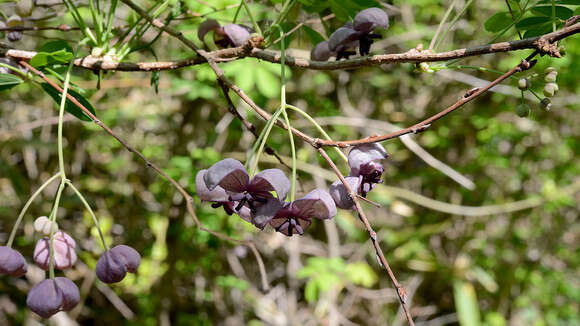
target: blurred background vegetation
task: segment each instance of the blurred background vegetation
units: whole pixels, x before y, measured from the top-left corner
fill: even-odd
[[[417,135],[382,143],[391,156],[386,162],[385,180],[369,196],[383,207],[364,206],[394,272],[406,288],[417,325],[580,325],[580,229],[578,204],[580,197],[580,112],[579,107],[580,41],[574,36],[560,43],[566,47],[565,59],[542,57],[534,68],[506,82]],[[206,227],[240,239],[254,239],[264,259],[271,290],[263,293],[255,258],[247,248],[222,241],[196,228],[179,193],[96,125],[65,116],[65,159],[68,175],[95,208],[110,243],[133,245],[144,257],[138,273],[111,287],[95,280],[94,267],[102,249],[89,215],[70,190],[64,193],[58,218],[60,226],[77,240],[81,263],[65,273],[81,288],[83,303],[69,314],[60,313],[51,320],[54,324],[137,325],[356,325],[405,325],[389,278],[379,266],[365,230],[354,213],[342,210],[334,220],[314,223],[304,236],[288,238],[271,230],[260,232],[244,221],[195,199],[195,211]],[[194,194],[196,173],[227,156],[244,161],[255,139],[230,113],[210,67],[202,65],[154,74],[159,91],[151,85],[152,72],[104,73],[97,90],[97,74],[76,68],[72,79],[94,106],[100,119]],[[440,69],[432,63],[433,73],[418,72],[414,64],[392,64],[342,71],[320,72],[292,68],[287,87],[288,101],[312,114],[333,139],[350,139],[409,126],[451,105],[468,90],[499,76],[488,70],[507,71],[529,54],[530,50],[462,59],[463,69]],[[0,94],[0,243],[4,243],[24,202],[39,185],[58,170],[56,138],[57,111],[53,100],[29,82]],[[391,27],[372,48],[372,54],[405,52],[422,43],[426,49],[447,9],[454,3],[448,22],[458,17],[436,47],[436,52],[519,38],[516,29],[491,16],[508,11],[505,1],[472,1],[396,0],[383,3],[391,19]],[[273,113],[279,104],[280,66],[248,58],[219,65],[257,104]],[[374,5],[376,1],[331,1],[298,1],[285,24],[286,31],[301,21],[324,36],[344,23],[347,4],[354,3],[360,8]],[[230,23],[240,0],[198,1],[170,1],[166,10],[179,13],[171,24],[193,41],[203,16]],[[25,308],[26,293],[45,273],[31,265],[26,279],[0,278],[0,325],[34,324],[34,315]],[[317,187],[325,188],[337,178],[312,147],[298,142],[299,196]],[[138,44],[147,46],[127,56],[128,61],[175,60],[192,55],[178,41],[164,34],[151,44],[159,32],[151,27]],[[519,118],[514,111],[521,101],[516,79],[531,75],[532,89],[541,95],[545,67],[557,67],[559,89],[548,112],[529,91],[525,95],[532,112],[528,118]],[[30,258],[36,238],[31,225],[35,217],[49,214],[56,183],[33,203],[15,246]],[[21,41],[10,46],[33,51],[54,38],[77,42],[82,38],[78,31],[27,31]],[[64,14],[34,23],[41,27],[76,23],[62,5],[38,6],[34,15]],[[307,58],[312,45],[312,31],[301,28],[290,37],[290,55]],[[251,1],[248,6],[258,20],[275,20],[282,1]],[[287,134],[275,128],[268,144],[291,163]],[[115,26],[137,19],[135,13],[121,3],[115,14]],[[266,124],[234,96],[238,110],[260,129]],[[290,114],[294,126],[316,136],[316,130],[298,115]],[[263,156],[261,167],[282,167],[270,156]],[[464,177],[462,186],[445,174],[453,170]],[[1,3],[0,10],[10,15],[14,3]],[[242,9],[238,22],[252,24]],[[333,13],[337,16],[322,24],[319,18]],[[568,1],[570,12],[579,10],[576,1]],[[329,151],[344,173],[348,168]],[[140,1],[142,7],[151,7],[155,1]]]

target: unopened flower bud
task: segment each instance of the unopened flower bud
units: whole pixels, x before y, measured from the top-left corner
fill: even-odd
[[[51,232],[51,228],[53,224],[53,222],[48,219],[48,217],[46,216],[40,216],[35,220],[33,225],[36,232],[38,232],[44,235],[49,236]],[[59,228],[57,223],[55,222],[54,221],[54,226],[55,226],[54,232],[58,231]]]
[[[530,86],[530,81],[526,78],[520,78],[518,82],[518,88],[523,91],[527,90]]]
[[[105,252],[99,259],[97,263],[96,270],[97,277],[104,283],[117,283],[124,279],[126,272],[135,273],[139,267],[141,258],[138,252],[134,249],[125,245],[119,245]]]
[[[26,17],[30,16],[32,12],[34,5],[34,4],[33,0],[19,0],[16,5],[16,13],[21,16]]]
[[[6,274],[11,275],[15,277],[19,277],[24,275],[27,271],[27,265],[25,260],[23,256],[17,251],[9,247],[5,246],[0,246],[0,274]]]
[[[527,104],[523,103],[516,107],[516,114],[520,117],[526,117],[528,116],[530,112],[530,108]]]
[[[543,94],[547,97],[553,97],[558,88],[557,84],[553,83],[547,83],[544,88],[543,90]]]
[[[552,67],[547,67],[544,71],[545,74],[548,74],[554,72],[557,74],[556,68]]]
[[[8,27],[13,27],[22,26],[22,21],[21,17],[17,15],[12,15],[14,16],[9,17],[6,23],[7,28]],[[22,37],[22,31],[9,31],[7,34],[7,39],[12,42],[19,41]]]
[[[71,311],[80,301],[80,295],[78,287],[69,279],[62,277],[57,277],[53,279],[46,279],[35,285],[30,291],[27,297],[27,306],[35,313],[44,318],[48,318],[60,311]]]
[[[544,77],[545,82],[555,82],[557,78],[557,72],[553,71],[555,72],[553,72],[546,74],[545,79]]]
[[[55,268],[61,270],[67,269],[71,267],[76,263],[77,255],[75,250],[76,246],[76,243],[73,238],[69,235],[62,231],[57,231],[54,235],[53,241],[54,265]],[[34,260],[36,264],[44,270],[48,270],[50,266],[50,240],[48,237],[44,237],[37,242],[34,252]]]
[[[550,111],[552,107],[551,100],[548,98],[543,98],[540,103],[541,107],[545,109],[546,111]]]

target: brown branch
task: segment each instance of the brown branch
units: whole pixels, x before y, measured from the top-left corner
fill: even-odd
[[[414,133],[420,133],[430,127],[432,123],[442,118],[447,115],[486,92],[491,88],[500,83],[514,74],[528,69],[534,64],[529,61],[539,53],[535,51],[519,64],[484,87],[480,88],[475,88],[469,91],[455,103],[442,111],[414,125],[404,129],[399,130],[395,132],[383,135],[377,135],[355,140],[339,141],[319,140],[318,143],[321,146],[332,146],[345,147],[384,141],[390,139],[397,138],[404,135]]]
[[[338,168],[322,147],[319,147],[318,150],[321,155],[328,163],[345,187],[349,195],[355,204],[355,207],[358,214],[359,218],[364,225],[374,246],[376,254],[381,264],[385,269],[392,282],[393,285],[397,292],[398,297],[408,322],[410,326],[415,326],[409,310],[406,304],[406,292],[404,288],[397,280],[389,265],[387,260],[384,255],[381,248],[375,232],[369,222],[359,201],[359,199],[355,191],[350,186]]]
[[[72,27],[66,24],[62,24],[59,26],[41,27],[35,26],[31,26],[27,27],[23,26],[3,27],[0,28],[0,32],[9,31],[35,31],[56,30],[64,32],[65,32],[73,30],[80,30],[80,28],[78,27]]]
[[[580,23],[576,23],[580,16],[575,16],[567,20],[572,23],[559,30],[542,36],[513,41],[490,44],[438,53],[424,52],[413,50],[403,53],[378,55],[362,57],[347,60],[324,62],[286,56],[286,65],[293,67],[316,70],[330,70],[351,69],[369,66],[374,66],[389,63],[414,63],[443,61],[479,55],[528,49],[539,49],[540,53],[560,57],[558,50],[554,43],[566,37],[580,32]],[[259,42],[253,38],[249,43],[241,47],[217,50],[210,53],[196,47],[194,43],[185,38],[181,33],[165,25],[158,20],[151,19],[151,23],[180,40],[187,46],[195,51],[199,55],[183,60],[152,62],[118,62],[90,56],[75,60],[75,66],[93,70],[142,71],[165,70],[172,70],[206,63],[208,58],[217,61],[228,59],[234,60],[248,56],[275,63],[280,63],[280,54],[256,48]],[[0,44],[0,56],[12,57],[16,60],[30,60],[37,52],[13,49],[4,44]]]
[[[223,240],[245,245],[249,247],[255,255],[259,265],[263,265],[262,259],[255,247],[253,241],[249,240],[242,240],[236,239],[224,234],[205,228],[197,216],[192,204],[194,199],[178,182],[153,163],[143,154],[130,145],[118,135],[110,128],[101,121],[89,110],[71,95],[67,93],[67,99],[69,100],[84,112],[93,122],[99,126],[128,150],[136,155],[151,169],[171,183],[176,190],[183,196],[186,202],[187,210],[200,230],[207,232],[220,239]],[[63,90],[61,87],[48,78],[43,73],[22,60],[19,64],[33,72],[53,87],[62,94]],[[267,280],[267,276],[261,275],[265,291],[269,289]],[[260,273],[264,270],[260,267]]]

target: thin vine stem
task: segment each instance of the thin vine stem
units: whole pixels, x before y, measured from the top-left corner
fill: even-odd
[[[109,250],[109,248],[107,244],[101,228],[100,224],[96,215],[92,209],[87,201],[82,194],[74,185],[70,180],[66,180],[66,184],[71,187],[71,188],[84,205],[87,210],[91,216],[99,234],[99,236],[102,242],[105,251]]]
[[[16,234],[20,224],[29,207],[39,194],[51,184],[55,180],[60,176],[60,172],[51,177],[40,186],[32,195],[25,204],[18,217],[13,227],[7,243],[7,246],[11,248]]]
[[[53,246],[54,238],[54,234],[56,231],[56,220],[61,197],[62,193],[66,186],[66,182],[63,180],[61,180],[59,187],[57,191],[53,207],[50,215],[51,227],[49,241],[49,253],[50,251],[49,260],[49,274],[51,279],[54,279],[55,275],[54,270],[54,244]]]

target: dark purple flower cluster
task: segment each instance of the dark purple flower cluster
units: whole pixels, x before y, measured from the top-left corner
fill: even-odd
[[[203,43],[207,33],[213,31],[214,33],[213,38],[216,45],[224,48],[232,46],[237,47],[242,46],[249,39],[252,32],[251,28],[242,25],[234,24],[228,24],[222,27],[215,19],[208,19],[200,24],[197,32],[199,40]]]
[[[348,162],[351,169],[349,175],[345,179],[351,188],[364,197],[375,187],[377,183],[382,183],[382,175],[384,171],[383,165],[377,161],[389,158],[383,146],[377,143],[365,144],[353,147],[349,153],[348,158]],[[337,207],[344,209],[354,209],[354,203],[343,183],[339,179],[330,186],[330,193],[335,202]]]
[[[328,192],[318,189],[314,190],[302,198],[291,202],[284,201],[290,189],[290,181],[280,169],[267,169],[260,172],[250,179],[242,163],[233,159],[225,159],[218,162],[206,170],[199,171],[196,177],[196,186],[197,194],[201,200],[213,202],[212,207],[216,208],[222,206],[229,215],[235,213],[258,228],[263,229],[269,224],[277,231],[289,236],[296,234],[302,234],[310,226],[312,218],[323,219],[330,219],[336,215],[336,206]]]
[[[311,59],[317,61],[327,61],[330,57],[335,56],[337,61],[343,58],[347,59],[352,55],[357,53],[353,50],[358,48],[361,56],[369,55],[371,45],[374,40],[382,37],[378,34],[374,33],[375,29],[379,27],[386,30],[389,26],[389,21],[388,16],[381,8],[369,8],[359,12],[355,17],[353,22],[348,22],[333,32],[328,40],[321,42],[315,46],[311,52]]]

